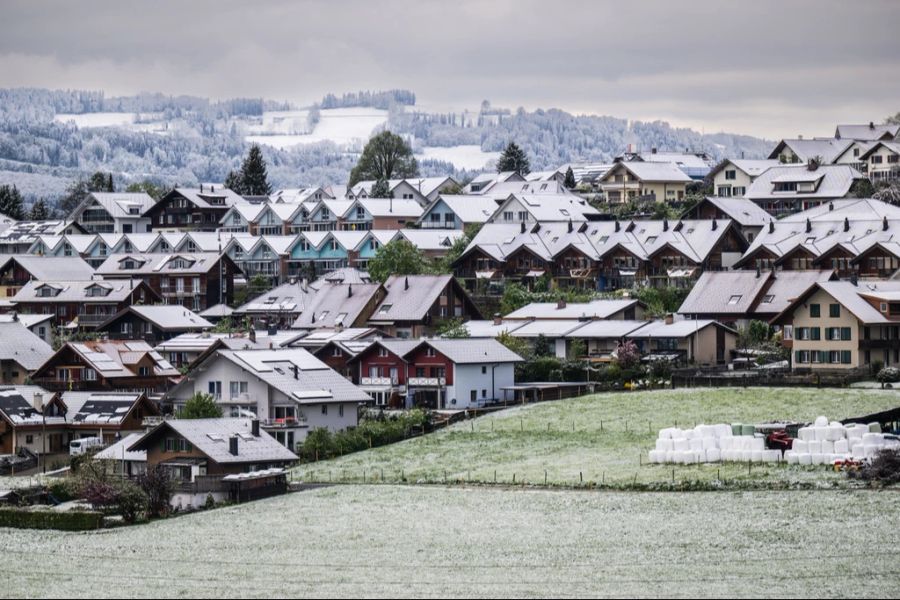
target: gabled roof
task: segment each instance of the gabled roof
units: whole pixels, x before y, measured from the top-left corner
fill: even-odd
[[[860,160],[865,160],[880,148],[884,148],[896,155],[900,155],[900,142],[893,142],[881,141],[869,146],[871,147],[859,156]]]
[[[45,422],[43,415],[35,409],[33,402],[36,394],[42,395],[45,406],[55,398],[55,394],[37,386],[0,386],[0,414],[14,426],[25,425],[39,425]],[[65,419],[61,417],[48,418],[45,421],[49,424],[64,423]]]
[[[497,202],[491,197],[479,195],[440,195],[426,207],[418,221],[421,225],[437,204],[443,203],[450,209],[462,223],[485,223],[496,210],[498,206]]]
[[[225,209],[236,204],[244,202],[242,197],[223,185],[204,185],[201,192],[201,188],[191,188],[177,187],[166,195],[166,198],[173,194],[180,195],[199,208],[210,209]]]
[[[235,314],[272,313],[283,313],[289,315],[298,315],[305,310],[311,299],[317,291],[307,283],[302,281],[296,281],[283,284],[252,299],[245,304],[235,309]]]
[[[177,377],[181,373],[144,341],[105,340],[100,341],[68,342],[49,359],[38,371],[35,376],[53,367],[55,360],[65,352],[71,351],[78,355],[84,363],[94,369],[98,375],[108,379],[139,378],[137,363],[149,355],[154,365],[154,375],[158,377]]]
[[[864,176],[848,165],[820,165],[815,171],[811,171],[807,165],[799,164],[773,167],[761,173],[753,183],[748,187],[745,197],[755,201],[794,199],[836,199],[843,198],[848,194],[853,183]],[[774,191],[775,182],[796,182],[818,182],[813,192],[793,191]]]
[[[835,138],[866,141],[882,140],[888,137],[896,139],[900,133],[900,125],[892,124],[878,124],[871,123],[867,124],[836,125]]]
[[[5,270],[13,263],[18,265],[35,279],[49,281],[58,280],[62,281],[83,280],[91,280],[94,275],[94,269],[80,257],[49,257],[25,255],[8,256],[0,266],[0,271]]]
[[[505,316],[504,319],[510,320],[533,319],[608,319],[620,312],[641,305],[640,301],[636,299],[600,299],[589,302],[581,303],[567,303],[561,308],[557,302],[547,303],[531,303]]]
[[[422,340],[412,349],[407,351],[403,358],[407,358],[419,348],[426,346],[430,346],[456,364],[514,363],[524,361],[521,357],[496,340],[484,338],[469,338],[465,339],[438,339]]]
[[[496,222],[509,205],[515,203],[525,209],[536,222],[563,222],[572,221],[581,222],[600,215],[599,211],[581,197],[569,194],[557,194],[535,195],[516,194],[509,197],[495,211],[492,220]]]
[[[684,320],[668,323],[664,320],[653,321],[628,336],[632,338],[646,339],[665,338],[683,338],[691,336],[704,329],[711,326],[720,327],[733,333],[734,331],[727,327],[713,320],[707,320],[699,319],[697,320]]]
[[[463,324],[470,338],[495,338],[504,333],[509,333],[524,325],[526,321],[502,321],[498,324],[493,320],[469,320]]]
[[[132,305],[124,309],[99,326],[98,329],[103,330],[111,323],[116,321],[122,316],[130,313],[138,316],[144,320],[154,324],[163,331],[190,331],[206,329],[212,329],[214,325],[197,314],[179,305]]]
[[[362,206],[368,213],[374,217],[398,217],[417,218],[421,216],[423,210],[421,204],[415,200],[407,199],[362,198],[355,200],[354,204]]]
[[[95,273],[109,277],[115,277],[128,274],[141,275],[162,274],[206,274],[218,265],[221,256],[217,253],[203,252],[196,253],[168,254],[145,254],[135,253],[110,255],[97,269]],[[129,269],[124,268],[127,260],[132,260],[135,264],[135,268]]]
[[[823,164],[830,164],[852,144],[854,140],[844,140],[832,138],[815,138],[811,139],[784,139],[779,142],[767,158],[777,160],[782,151],[787,146],[799,159],[803,164],[814,158],[820,158]]]
[[[463,231],[459,230],[419,229],[402,229],[395,233],[394,239],[402,238],[408,241],[421,250],[426,251],[442,251],[446,252],[453,244],[458,239],[465,235]]]
[[[873,324],[894,322],[889,319],[867,300],[866,296],[877,298],[880,293],[895,293],[900,292],[900,281],[882,281],[867,283],[860,283],[856,285],[849,281],[825,281],[816,283],[799,296],[775,317],[770,321],[777,324],[792,314],[795,309],[818,290],[822,290],[833,298],[862,322],[866,324]]]
[[[382,323],[402,321],[418,322],[423,320],[448,286],[455,286],[458,296],[466,294],[451,275],[391,275],[384,284],[387,294],[370,318],[371,323]],[[467,303],[469,311],[477,313],[477,309],[467,296],[462,299]]]
[[[128,391],[122,392],[74,391],[67,391],[62,393],[61,399],[67,408],[66,417],[67,422],[74,424],[88,424],[117,425],[121,424],[139,402],[147,402],[143,392]],[[147,403],[148,409],[153,412],[157,412],[153,403]]]
[[[114,279],[116,280],[52,281],[44,281],[34,280],[30,281],[17,292],[12,301],[18,303],[89,302],[123,302],[142,286],[149,299],[157,298],[157,294],[142,281],[133,279]],[[88,290],[98,286],[108,289],[107,295],[95,296],[88,296]],[[37,291],[46,286],[50,286],[59,293],[49,296],[39,296]]]
[[[373,306],[382,289],[381,285],[376,283],[366,284],[331,284],[323,286],[309,300],[305,308],[293,325],[294,329],[306,329],[329,328],[340,326],[350,327],[360,319],[366,317],[366,311]]]
[[[29,372],[38,368],[52,356],[53,352],[49,345],[27,328],[20,322],[10,322],[0,321],[0,361],[14,361]]]
[[[312,330],[289,344],[293,347],[318,348],[325,344],[336,342],[349,342],[362,343],[367,346],[374,337],[382,335],[380,331],[374,328],[368,327],[350,327],[346,328],[327,328]]]
[[[769,168],[781,165],[780,161],[776,159],[725,159],[721,161],[710,171],[709,176],[714,177],[729,166],[734,167],[750,177],[754,178]]]
[[[241,218],[248,223],[253,223],[257,222],[260,216],[267,207],[267,203],[251,203],[242,200],[232,205],[219,221],[222,226],[229,226],[229,222],[234,214],[240,215]]]
[[[91,192],[72,213],[79,216],[82,211],[94,201],[105,209],[112,218],[123,218],[134,219],[142,217],[146,212],[156,204],[156,200],[144,192],[131,193],[117,192]],[[138,213],[132,214],[131,209],[136,209]]]
[[[113,460],[135,462],[147,462],[147,454],[146,450],[132,451],[127,450],[138,441],[144,435],[143,431],[138,433],[130,433],[120,440],[94,454],[93,457],[96,460]]]
[[[259,436],[252,435],[251,420],[236,418],[221,418],[219,419],[173,419],[165,421],[139,439],[136,443],[127,448],[128,451],[146,450],[153,444],[158,436],[173,432],[190,442],[192,446],[217,464],[230,464],[276,462],[293,462],[297,460],[297,456],[263,430],[259,430]],[[234,436],[238,437],[238,455],[231,455],[229,439]]]
[[[728,217],[743,227],[756,227],[765,225],[772,220],[772,216],[764,210],[757,204],[745,198],[739,197],[727,197],[707,196],[698,206],[704,203],[712,204]]]
[[[645,182],[663,182],[688,183],[692,181],[688,175],[673,162],[654,162],[632,161],[623,161],[616,164],[606,173],[600,178],[600,183],[604,182],[619,168],[626,170],[639,180]]]
[[[588,322],[566,334],[564,337],[574,339],[618,339],[631,336],[648,324],[648,321],[632,320],[619,320],[594,320]]]
[[[700,276],[678,310],[679,314],[729,314],[737,316],[748,315],[773,276],[773,272],[763,272],[749,271],[707,271]]]

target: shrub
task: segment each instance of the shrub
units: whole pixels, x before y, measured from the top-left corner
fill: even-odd
[[[870,481],[882,483],[888,485],[900,483],[900,450],[893,448],[880,450],[871,461],[866,464],[857,472],[849,471],[848,476],[852,478],[857,478],[866,481]]]
[[[900,369],[893,367],[885,367],[878,371],[876,378],[881,384],[900,382]]]
[[[103,522],[103,515],[97,512],[77,511],[70,511],[60,512],[45,510],[38,511],[0,508],[0,527],[5,527],[29,529],[53,529],[69,531],[79,531],[99,529]]]
[[[149,469],[138,478],[138,484],[147,497],[147,511],[149,517],[162,517],[168,514],[170,507],[170,503],[173,489],[173,485],[168,470],[158,465]]]

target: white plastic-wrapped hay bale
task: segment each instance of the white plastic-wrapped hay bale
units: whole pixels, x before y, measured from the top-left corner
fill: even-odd
[[[690,441],[682,436],[682,438],[673,439],[673,446],[674,450],[678,452],[682,452],[690,450]]]
[[[675,452],[673,451],[666,451],[665,455],[665,459],[664,459],[666,463],[674,463],[675,461]]]
[[[704,450],[715,449],[713,448],[718,448],[718,444],[716,438],[711,436],[701,438],[702,446]]]
[[[847,427],[847,438],[851,440],[861,440],[864,433],[868,433],[868,428],[866,425],[858,424],[852,424]]]
[[[660,430],[658,435],[658,439],[662,440],[673,439],[673,435],[674,428],[665,428]]]
[[[659,451],[657,450],[650,450],[648,453],[648,461],[651,463],[658,463],[660,462],[659,457]]]
[[[821,452],[817,453],[811,453],[811,463],[814,465],[820,465],[824,463],[825,457]]]
[[[893,449],[900,448],[900,439],[893,438],[887,439],[887,437],[884,441],[884,447]]]
[[[719,448],[724,451],[726,450],[730,450],[733,448],[734,440],[737,438],[729,437],[723,437],[718,440],[719,444]]]
[[[830,454],[834,453],[834,442],[827,440],[823,440],[820,445],[821,452],[824,454]]]
[[[830,424],[826,429],[826,440],[832,442],[840,440],[845,438],[845,432],[843,427],[839,424]]]
[[[882,431],[880,424],[881,423],[873,422],[868,424],[868,429],[870,433],[881,433]]]
[[[815,427],[825,427],[829,424],[829,420],[824,416],[820,416],[816,418],[814,423]]]
[[[781,451],[777,450],[764,450],[762,458],[763,462],[779,462],[781,458]]]
[[[751,450],[757,451],[761,451],[765,449],[765,438],[761,436],[757,437],[753,437],[751,443]]]
[[[672,439],[665,438],[667,439],[657,439],[655,449],[658,451],[668,451],[674,449],[674,443]]]
[[[798,438],[804,441],[810,441],[815,439],[815,434],[813,428],[809,427],[801,427],[798,431]]]
[[[751,450],[742,450],[740,460],[746,462],[750,462],[752,459],[753,451]]]
[[[694,437],[694,433],[693,429],[684,429],[682,433],[683,437],[689,440],[693,438]]]
[[[695,451],[695,459],[697,463],[707,463],[706,450]]]
[[[798,464],[798,456],[796,452],[792,450],[785,451],[784,458],[788,465]]]
[[[821,451],[821,442],[816,440],[811,441],[807,442],[807,452],[811,454],[820,453]]]
[[[814,426],[814,435],[816,441],[822,441],[826,439],[827,433],[827,427]]]
[[[863,444],[867,445],[871,445],[878,446],[883,445],[884,441],[884,434],[880,433],[865,433],[862,438]]]
[[[861,459],[865,458],[865,445],[861,442],[857,442],[852,445],[851,450],[852,457],[856,459]]]
[[[847,454],[850,449],[849,442],[847,439],[843,439],[834,442],[834,449],[835,453],[842,454]]]
[[[881,449],[881,445],[864,444],[864,457],[868,459],[875,458],[878,453]]]
[[[751,453],[750,460],[753,462],[762,462],[764,453],[764,450],[752,450]]]
[[[812,465],[812,455],[808,453],[798,455],[798,464],[803,465]]]
[[[703,442],[701,438],[696,438],[696,437],[689,440],[689,449],[694,452],[698,452],[703,450]]]
[[[694,452],[684,452],[683,455],[683,460],[684,464],[692,464],[696,463],[696,456]]]
[[[721,461],[721,450],[717,448],[710,448],[706,450],[706,455],[707,461],[712,463]]]
[[[792,444],[792,449],[795,453],[799,454],[808,452],[808,442],[804,440],[799,439],[795,439]]]
[[[733,432],[731,426],[727,424],[718,424],[715,426],[716,430],[716,437],[721,439],[722,438],[729,438],[733,436]]]

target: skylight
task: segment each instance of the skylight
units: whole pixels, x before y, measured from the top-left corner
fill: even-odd
[[[739,303],[742,297],[742,295],[732,295],[729,300],[728,303],[730,305],[735,305]]]

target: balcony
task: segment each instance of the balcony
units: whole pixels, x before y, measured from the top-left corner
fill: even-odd
[[[420,225],[420,229],[440,229],[449,230],[456,229],[454,221],[445,222],[443,221],[439,221],[435,222],[431,221],[423,221]]]
[[[408,378],[408,385],[411,387],[433,387],[446,386],[446,378],[442,377],[439,378],[435,377]]]
[[[264,429],[287,429],[299,427],[307,427],[307,421],[305,417],[301,416],[297,417],[288,417],[262,420],[260,423]]]
[[[77,317],[79,325],[88,326],[97,326],[104,322],[113,316],[115,313],[105,314],[87,314],[79,313]]]

